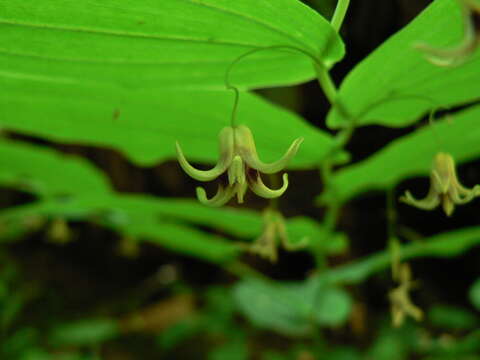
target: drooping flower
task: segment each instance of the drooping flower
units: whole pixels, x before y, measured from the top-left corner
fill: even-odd
[[[263,229],[262,234],[247,248],[250,252],[258,255],[263,258],[269,260],[273,263],[277,262],[278,252],[278,243],[280,242],[284,249],[288,251],[296,251],[305,248],[309,241],[309,237],[303,237],[301,240],[294,244],[289,241],[289,235],[288,237],[286,222],[283,216],[279,211],[270,208],[266,208],[263,212],[262,216],[263,220]]]
[[[454,66],[462,64],[480,45],[480,0],[458,0],[462,10],[464,29],[464,33],[463,38],[458,45],[448,48],[437,48],[424,44],[417,44],[416,48],[425,52],[427,60],[433,64],[439,66]]]
[[[447,153],[439,152],[435,156],[430,177],[430,188],[428,194],[424,199],[420,200],[415,199],[408,190],[400,199],[401,201],[410,205],[426,210],[431,210],[435,208],[441,203],[447,216],[452,214],[456,204],[464,204],[469,202],[477,196],[480,196],[480,185],[476,185],[473,189],[466,188],[459,183],[456,173],[454,160],[451,155]]]
[[[299,138],[294,141],[282,158],[272,163],[264,163],[259,159],[253,137],[249,128],[243,125],[232,127],[224,127],[219,134],[220,159],[213,169],[207,170],[198,170],[188,163],[177,141],[176,145],[177,155],[181,167],[191,177],[199,181],[211,181],[226,173],[226,179],[222,179],[224,183],[220,183],[216,195],[208,200],[205,190],[198,186],[196,190],[199,201],[210,206],[222,206],[236,195],[239,203],[243,202],[245,193],[249,187],[256,195],[269,199],[279,197],[285,192],[288,186],[288,175],[283,173],[283,185],[278,189],[270,189],[262,182],[261,173],[272,174],[281,171],[295,155],[304,138]]]
[[[394,279],[399,283],[398,287],[389,292],[389,297],[391,305],[392,322],[395,327],[398,327],[402,325],[406,316],[410,316],[419,322],[423,317],[423,311],[413,303],[410,297],[410,291],[415,287],[415,283],[412,279],[412,275],[411,270],[408,264],[400,264],[398,270],[398,277]]]

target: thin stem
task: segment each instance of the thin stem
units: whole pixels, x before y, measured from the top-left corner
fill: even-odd
[[[236,119],[238,107],[240,92],[238,88],[230,83],[230,74],[235,65],[245,58],[255,53],[267,50],[278,49],[286,49],[296,51],[301,53],[312,59],[312,60],[316,65],[319,61],[315,56],[304,50],[296,47],[290,46],[278,45],[280,46],[275,46],[256,48],[249,51],[241,55],[229,64],[225,73],[224,82],[227,89],[234,91],[234,103],[230,123],[233,128],[236,124]]]
[[[253,278],[265,281],[271,281],[271,279],[266,276],[252,267],[245,263],[240,261],[237,261],[232,263],[225,266],[225,270],[236,276],[240,278]]]
[[[236,122],[237,114],[239,99],[240,94],[238,89],[237,88],[233,86],[227,85],[227,89],[234,91],[234,102],[232,110],[231,117],[230,125],[232,128],[236,126]]]
[[[331,77],[326,67],[319,63],[313,63],[316,71],[318,81],[320,86],[324,92],[328,100],[333,107],[336,103],[337,93],[337,89],[331,78]]]
[[[387,190],[386,205],[387,233],[388,245],[388,250],[390,255],[391,263],[391,267],[392,277],[395,281],[399,279],[399,275],[401,244],[398,239],[396,235],[396,218],[397,216],[395,210],[395,195],[394,188],[392,187]]]
[[[396,238],[396,233],[395,229],[396,225],[395,199],[394,189],[393,188],[389,188],[387,192],[386,203],[386,209],[387,229],[387,233],[388,239]]]
[[[343,22],[350,3],[350,0],[338,0],[336,8],[333,16],[331,22],[332,27],[334,28],[336,32],[339,32]]]

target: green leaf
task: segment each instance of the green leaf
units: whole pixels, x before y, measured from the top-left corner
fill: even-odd
[[[119,333],[119,328],[117,323],[110,319],[86,319],[79,321],[65,324],[57,326],[51,333],[49,336],[49,342],[55,346],[75,345],[73,346],[98,344],[117,336]]]
[[[130,89],[141,88],[159,89],[176,87],[201,88],[223,88],[225,71],[234,59],[251,50],[272,46],[290,46],[306,51],[328,64],[336,62],[343,56],[344,50],[340,38],[325,19],[299,1],[293,0],[260,1],[254,0],[197,0],[127,1],[109,0],[85,3],[72,0],[51,0],[48,4],[32,2],[25,6],[21,2],[2,0],[0,20],[0,66],[3,74],[15,78],[32,77],[50,82],[65,83],[74,86],[89,84],[94,85],[109,83]],[[245,87],[281,85],[302,82],[312,78],[314,74],[310,59],[297,51],[276,50],[259,52],[246,59],[233,70],[232,82]]]
[[[289,242],[294,245],[301,243],[306,240],[308,245],[312,246],[312,251],[317,251],[322,250],[328,254],[339,254],[345,251],[348,245],[348,241],[345,234],[339,233],[329,233],[325,227],[310,218],[301,216],[303,217],[295,217],[287,219],[287,227]]]
[[[110,192],[110,185],[103,174],[87,161],[81,158],[69,155],[65,155],[49,149],[19,142],[0,139],[0,185],[15,188],[36,194],[43,197],[70,195],[90,194],[90,195]]]
[[[414,347],[418,344],[419,334],[417,329],[408,325],[396,329],[389,326],[385,326],[378,335],[373,345],[367,352],[366,359],[370,360],[407,360]]]
[[[454,0],[436,0],[429,7],[407,26],[389,39],[352,70],[341,85],[339,96],[343,105],[356,120],[356,125],[379,124],[394,127],[405,126],[414,122],[430,109],[445,107],[467,103],[480,98],[480,50],[465,63],[457,67],[439,67],[428,62],[421,51],[414,48],[415,44],[424,43],[437,47],[449,47],[458,44],[461,40],[463,30],[462,15],[458,2]],[[333,109],[328,116],[327,124],[334,128],[345,126],[348,120],[337,109]]]
[[[38,330],[32,327],[22,327],[3,340],[0,346],[0,354],[5,357],[14,359],[20,357],[18,356],[22,354],[34,349],[38,341],[39,335]]]
[[[428,317],[433,325],[440,328],[444,329],[453,330],[463,330],[474,329],[478,324],[478,319],[474,314],[467,310],[462,308],[444,305],[434,305],[429,310]]]
[[[82,84],[49,83],[41,79],[23,78],[4,78],[0,75],[0,85],[3,90],[0,94],[0,127],[7,129],[64,143],[111,147],[120,151],[137,164],[151,166],[168,159],[176,158],[175,141],[179,141],[188,159],[197,162],[214,163],[218,162],[218,133],[225,126],[229,125],[233,104],[233,93],[225,90],[211,91],[186,90],[182,91],[153,91],[146,89],[127,91],[113,87]],[[332,137],[308,124],[298,116],[274,105],[253,94],[241,93],[238,113],[238,122],[247,125],[252,129],[260,156],[265,161],[273,161],[281,157],[295,138],[304,137],[304,141],[289,168],[311,168],[316,166],[333,145]]]
[[[28,223],[29,219],[41,217],[54,219],[59,217],[74,220],[91,220],[102,224],[130,237],[134,241],[148,241],[188,255],[198,257],[208,261],[219,262],[231,260],[236,256],[239,250],[236,244],[218,236],[206,233],[173,218],[164,216],[167,211],[168,203],[157,203],[155,199],[147,196],[126,195],[108,196],[83,197],[66,201],[53,201],[19,206],[0,212],[0,222],[8,224]]]
[[[327,326],[335,326],[342,325],[347,320],[352,308],[352,301],[349,295],[342,289],[331,287],[326,287],[319,290],[323,293],[317,297],[319,298],[315,303],[313,314],[317,324]]]
[[[145,240],[168,248],[174,251],[216,262],[230,260],[238,254],[239,248],[232,242],[228,242],[220,236],[206,233],[186,224],[180,222],[169,213],[169,201],[157,201],[154,197],[138,195],[118,195],[105,198],[100,202],[96,199],[86,199],[79,207],[85,207],[91,213],[100,215],[100,220],[103,224],[131,237]],[[192,203],[191,210],[195,209]],[[202,205],[198,204],[198,208]]]
[[[161,332],[158,336],[156,340],[157,344],[162,348],[160,349],[168,351],[178,346],[184,341],[196,335],[202,331],[202,330],[197,319],[187,319],[171,326]]]
[[[477,145],[480,141],[480,129],[477,122],[480,117],[480,106],[474,106],[450,116],[441,121],[437,121],[431,126],[426,126],[412,134],[396,139],[384,148],[365,160],[344,168],[337,173],[334,178],[336,189],[335,195],[342,201],[346,201],[362,191],[373,189],[381,190],[390,188],[406,177],[428,174],[435,154],[441,149],[450,153],[458,164],[480,157],[480,149]]]
[[[351,302],[347,294],[340,290],[314,281],[308,281],[300,283],[282,283],[268,282],[251,279],[246,279],[237,284],[234,288],[234,297],[240,311],[256,326],[268,329],[291,336],[301,336],[308,335],[316,324],[322,326],[336,326],[342,324],[349,315]]]
[[[220,346],[209,352],[208,356],[208,360],[226,360],[224,359],[233,360],[248,360],[248,350],[246,340],[244,337],[239,337],[228,342]]]
[[[476,309],[480,311],[480,278],[478,278],[473,284],[470,289],[469,292],[469,297],[471,302],[475,307]]]
[[[261,360],[289,360],[290,358],[288,355],[283,353],[271,351],[267,351],[262,354]]]
[[[459,255],[471,248],[480,245],[480,227],[471,227],[449,232],[442,233],[423,240],[424,241],[403,245],[400,249],[400,259],[405,261],[413,258],[422,257],[454,257]],[[359,283],[363,281],[373,274],[389,267],[391,263],[391,254],[387,251],[383,251],[351,263],[334,268],[324,272],[317,277],[317,281],[333,284],[346,284]]]
[[[333,360],[360,360],[363,358],[362,357],[358,351],[354,348],[349,347],[345,346],[346,347],[340,347],[328,353],[328,356],[324,359]]]

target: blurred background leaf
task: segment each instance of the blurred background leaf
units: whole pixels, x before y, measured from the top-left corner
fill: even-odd
[[[442,305],[439,304],[429,309],[428,317],[433,325],[443,329],[454,330],[469,330],[477,328],[479,323],[478,318],[476,315],[466,309],[461,308],[452,306]]]
[[[109,193],[110,186],[105,176],[85,160],[79,157],[67,156],[55,151],[24,143],[0,139],[0,151],[2,155],[0,159],[0,184],[32,193],[44,197],[62,196],[87,194],[92,195]]]
[[[351,309],[351,300],[347,293],[339,289],[321,284],[315,281],[307,281],[299,283],[284,283],[264,282],[259,280],[247,279],[236,284],[232,292],[239,310],[256,326],[269,329],[280,333],[292,336],[304,336],[312,332],[315,326],[338,326],[343,324],[347,319]]]
[[[480,278],[476,280],[471,287],[469,293],[469,297],[471,302],[474,306],[476,309],[480,311]]]

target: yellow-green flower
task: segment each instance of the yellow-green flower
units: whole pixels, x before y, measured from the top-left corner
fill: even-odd
[[[279,211],[270,208],[266,208],[262,213],[263,223],[264,224],[262,234],[247,248],[250,252],[258,255],[263,258],[267,259],[274,263],[277,261],[278,254],[277,243],[280,242],[284,249],[288,251],[294,251],[302,249],[306,247],[309,241],[309,237],[303,237],[300,241],[295,244],[290,243],[288,236],[286,222],[283,216]]]
[[[430,188],[428,194],[424,199],[420,200],[415,199],[408,190],[405,194],[399,199],[405,203],[426,210],[431,210],[435,208],[441,203],[445,212],[449,217],[452,213],[456,204],[465,204],[480,195],[480,185],[476,185],[473,189],[466,188],[460,184],[457,178],[454,159],[447,153],[440,152],[435,156],[430,177]]]
[[[243,125],[232,127],[226,127],[221,130],[219,136],[220,158],[215,167],[209,170],[198,170],[188,163],[177,141],[176,145],[177,155],[180,165],[187,174],[198,181],[211,181],[226,173],[227,176],[222,179],[216,195],[208,200],[205,190],[201,187],[196,187],[198,201],[211,206],[222,206],[236,195],[239,203],[243,202],[248,187],[257,195],[268,199],[280,197],[288,187],[288,175],[283,173],[283,186],[279,189],[270,189],[262,182],[261,173],[271,174],[282,171],[295,154],[304,138],[299,138],[295,140],[281,159],[272,163],[264,163],[259,159],[253,137],[249,128]]]
[[[459,0],[459,3],[462,9],[464,28],[464,33],[462,41],[456,46],[448,48],[437,48],[424,44],[420,44],[416,45],[417,48],[425,52],[427,60],[433,64],[439,66],[453,66],[462,64],[478,47],[480,44],[480,0]]]
[[[389,292],[389,297],[391,305],[392,322],[395,327],[398,327],[402,325],[406,316],[410,316],[419,322],[423,317],[423,311],[411,301],[410,292],[414,287],[415,283],[412,280],[411,270],[408,264],[400,264],[398,269],[399,273],[396,279],[399,283],[398,287]]]

